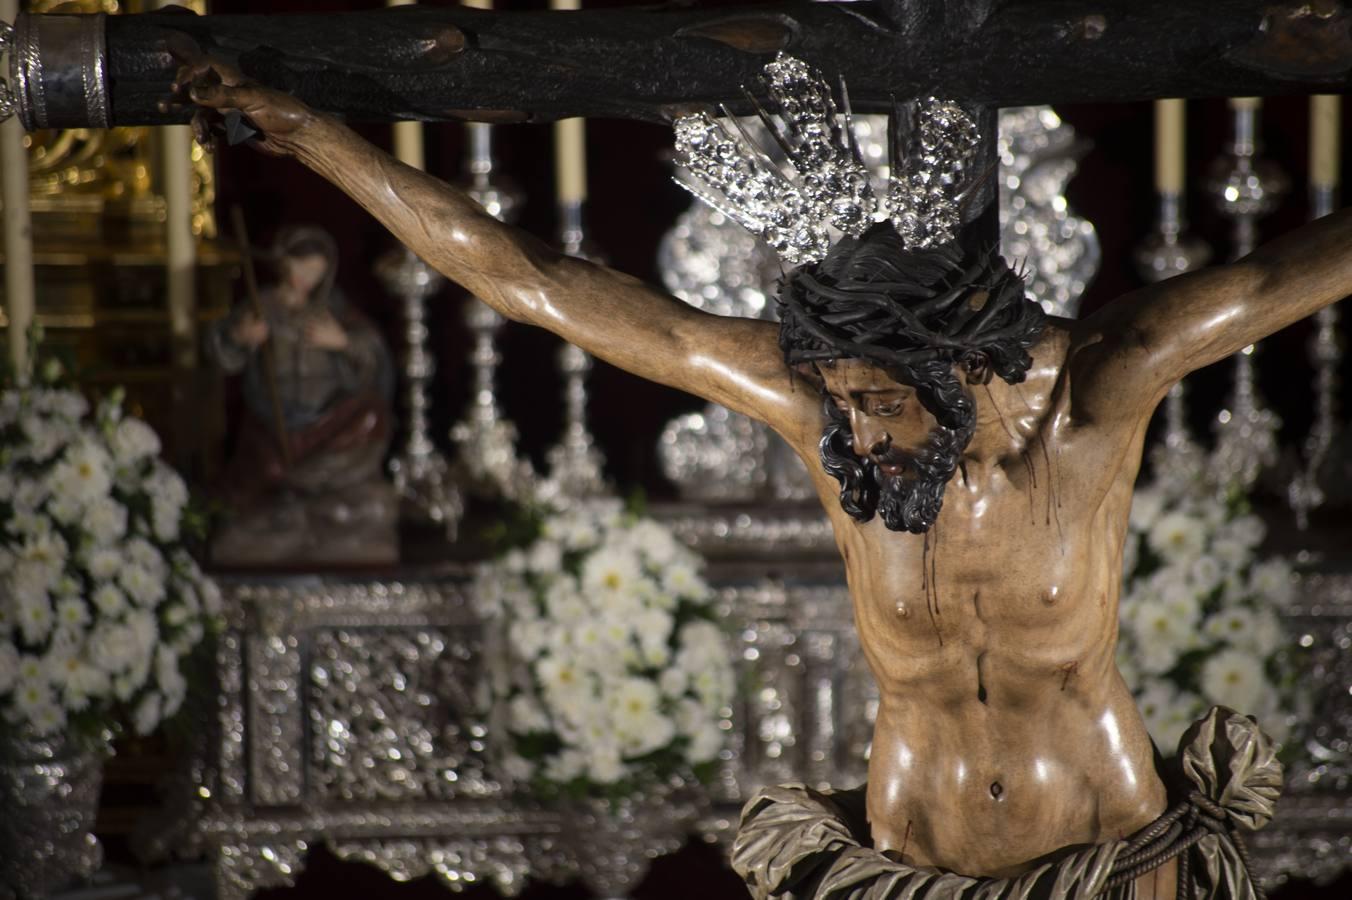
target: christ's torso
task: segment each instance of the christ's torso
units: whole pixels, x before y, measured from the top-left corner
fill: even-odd
[[[1065,847],[1126,837],[1163,811],[1165,799],[1144,725],[1114,663],[1121,550],[1140,445],[1123,447],[1106,461],[1101,448],[1086,454],[1067,415],[1068,393],[1059,373],[1065,333],[1050,330],[1026,385],[972,388],[984,410],[977,429],[1001,428],[1009,437],[1009,452],[950,481],[938,523],[924,536],[888,531],[878,519],[860,524],[839,509],[836,483],[816,467],[821,496],[832,517],[849,584],[860,640],[881,695],[870,760],[868,810],[875,847],[898,851],[910,864],[935,865],[973,875],[1010,875]]]

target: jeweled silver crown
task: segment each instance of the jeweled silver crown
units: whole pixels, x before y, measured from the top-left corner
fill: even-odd
[[[704,113],[678,118],[674,124],[677,161],[692,177],[676,180],[700,199],[765,240],[791,266],[821,261],[840,235],[861,236],[879,218],[880,208],[852,130],[845,86],[841,85],[843,113],[839,112],[830,87],[820,72],[798,59],[781,54],[765,67],[762,80],[774,104],[778,122],[756,103],[757,113],[791,172],[757,144],[738,119],[726,113],[722,120]],[[908,247],[923,248],[953,241],[960,223],[960,200],[980,138],[973,120],[957,103],[926,98],[918,101],[908,147],[892,161],[887,203],[889,217]]]

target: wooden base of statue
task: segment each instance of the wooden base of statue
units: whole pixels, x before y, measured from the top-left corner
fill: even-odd
[[[233,516],[215,535],[211,544],[211,558],[214,566],[231,568],[316,566],[357,567],[391,565],[399,560],[398,519],[399,497],[391,484],[375,480],[338,491],[314,495],[284,492]]]

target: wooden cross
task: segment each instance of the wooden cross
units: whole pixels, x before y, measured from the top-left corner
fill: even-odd
[[[896,99],[934,94],[966,103],[986,138],[975,161],[977,171],[995,170],[996,108],[1012,105],[1134,101],[1161,98],[1344,92],[1352,72],[1352,13],[1334,0],[1204,0],[1187,4],[1174,0],[871,0],[845,3],[801,2],[707,9],[680,6],[570,12],[489,12],[468,8],[400,7],[347,14],[198,16],[181,9],[126,16],[20,15],[11,65],[19,114],[29,128],[170,124],[186,115],[160,111],[178,66],[170,47],[189,48],[232,63],[246,75],[351,121],[468,120],[503,123],[585,116],[667,121],[682,113],[725,105],[737,115],[751,112],[743,87],[756,88],[761,67],[782,50],[846,80],[854,111],[891,112]],[[985,213],[972,238],[994,244],[999,233],[989,178],[969,206]]]
[[[755,86],[762,64],[782,49],[848,82],[852,105],[859,112],[887,112],[893,99],[932,93],[986,106],[1133,101],[1161,98],[1345,92],[1352,69],[1352,13],[1335,0],[1034,0],[873,0],[848,3],[795,2],[732,8],[663,7],[571,12],[488,12],[465,8],[402,7],[344,14],[196,16],[184,11],[104,17],[24,14],[18,24],[15,72],[20,93],[44,82],[69,91],[80,76],[84,49],[106,46],[108,125],[147,125],[182,120],[158,111],[177,66],[167,49],[172,34],[190,37],[202,51],[235,64],[248,76],[292,93],[310,105],[358,121],[424,120],[539,121],[578,115],[666,121],[676,113],[726,103],[737,113],[749,111],[740,89]],[[99,20],[77,40],[75,19]]]

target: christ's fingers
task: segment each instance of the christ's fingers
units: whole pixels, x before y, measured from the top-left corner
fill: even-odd
[[[219,110],[224,109],[236,109],[247,111],[259,102],[258,92],[254,88],[247,86],[234,86],[218,83],[198,83],[191,84],[188,97],[196,104]]]

